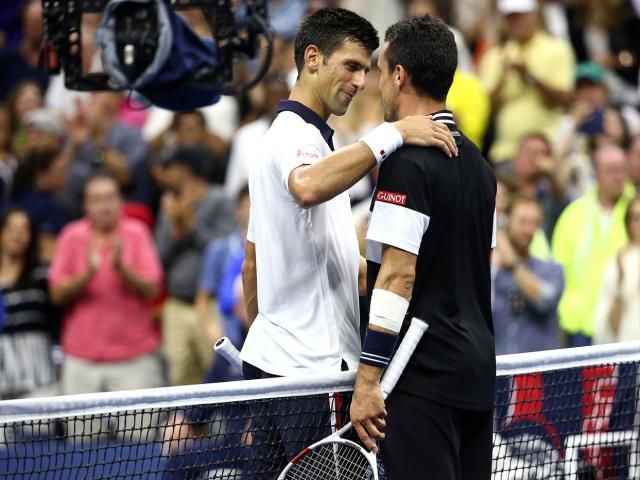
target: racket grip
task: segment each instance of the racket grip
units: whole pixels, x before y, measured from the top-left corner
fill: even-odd
[[[385,399],[393,389],[398,381],[417,345],[428,327],[427,323],[419,319],[414,317],[399,347],[395,353],[381,381],[381,389]]]
[[[240,357],[240,353],[228,338],[229,337],[223,337],[217,341],[214,346],[214,350],[218,353],[222,355],[230,364],[237,367],[242,368],[242,361]]]

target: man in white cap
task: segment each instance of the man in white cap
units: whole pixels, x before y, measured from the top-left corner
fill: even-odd
[[[541,28],[537,0],[498,0],[497,6],[506,23],[507,40],[489,51],[481,64],[480,76],[491,97],[493,109],[496,113],[496,139],[488,155],[493,163],[508,160],[515,152],[521,137],[533,131],[541,131],[552,138],[558,119],[573,90],[575,63],[574,55],[570,45],[565,41],[551,36]]]
[[[32,151],[37,150],[58,149],[63,147],[67,133],[65,125],[59,115],[54,110],[43,108],[32,111],[26,115],[24,122],[27,132],[27,150]]]

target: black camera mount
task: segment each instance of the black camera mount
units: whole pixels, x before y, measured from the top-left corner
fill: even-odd
[[[259,82],[268,70],[272,58],[273,41],[267,18],[267,0],[245,0],[246,11],[245,22],[241,28],[237,27],[231,0],[163,0],[171,10],[201,9],[210,27],[217,47],[216,69],[207,68],[193,72],[188,82],[201,88],[214,90],[224,94],[234,94],[247,90]],[[42,0],[43,8],[44,42],[41,61],[42,67],[50,73],[58,73],[63,69],[67,88],[86,91],[101,90],[116,90],[107,73],[83,73],[82,62],[82,14],[101,13],[109,0]],[[261,51],[260,36],[267,40],[260,65],[254,78],[249,82],[239,85],[233,85],[233,60],[238,54],[254,59]],[[153,46],[153,39],[148,35],[147,47]]]

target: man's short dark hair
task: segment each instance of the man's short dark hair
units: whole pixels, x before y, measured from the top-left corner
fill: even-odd
[[[13,198],[17,198],[25,191],[34,186],[38,174],[47,171],[55,161],[63,152],[62,147],[55,147],[51,148],[47,147],[30,151],[19,165],[15,174],[12,187],[12,194]]]
[[[183,165],[190,169],[193,175],[197,177],[205,178],[205,171],[206,165],[214,160],[213,155],[211,151],[201,146],[188,146],[177,148],[173,153],[166,161],[166,165],[175,164]]]
[[[325,57],[329,57],[347,41],[358,43],[371,52],[379,47],[379,38],[376,30],[369,21],[351,11],[340,8],[324,8],[313,13],[304,18],[298,28],[295,40],[294,55],[296,65],[299,75],[302,71],[304,66],[304,54],[307,47],[315,44]]]
[[[454,74],[457,67],[457,49],[453,34],[443,22],[435,17],[428,15],[414,17],[399,21],[387,29],[384,40],[389,43],[386,55],[390,70],[393,71],[397,65],[403,66],[410,76],[412,85],[420,93],[440,102],[445,101],[453,80]]]

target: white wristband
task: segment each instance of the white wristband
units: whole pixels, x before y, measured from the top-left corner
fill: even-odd
[[[364,143],[370,148],[374,155],[377,163],[379,165],[390,155],[396,150],[402,146],[404,142],[401,134],[393,124],[386,122],[381,124],[369,133],[360,138],[360,141]]]
[[[371,298],[369,324],[378,326],[397,333],[400,331],[409,306],[409,301],[402,297],[394,293],[381,289],[374,289]]]

